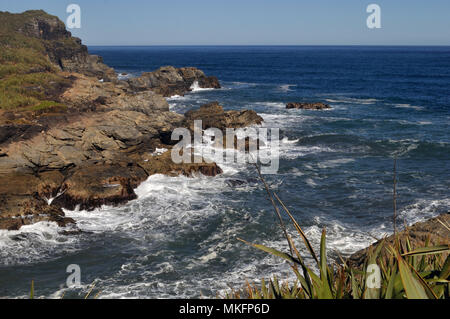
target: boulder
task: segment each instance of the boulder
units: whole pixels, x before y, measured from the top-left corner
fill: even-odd
[[[217,78],[212,76],[207,76],[200,70],[190,67],[177,69],[171,66],[165,66],[153,72],[145,72],[140,77],[127,79],[127,81],[131,88],[137,91],[141,91],[150,90],[166,97],[177,95],[182,96],[191,90],[192,85],[196,82],[200,88],[221,88],[220,84]]]
[[[95,165],[87,166],[74,170],[73,174],[62,183],[61,188],[63,194],[55,199],[52,204],[58,206],[72,210],[78,207],[84,210],[92,210],[103,205],[111,205],[115,206],[124,203],[137,197],[133,190],[148,177],[144,170],[137,166],[133,165],[128,166],[127,162],[110,165]]]
[[[197,159],[192,157],[191,163],[183,163],[177,164],[172,161],[170,149],[162,154],[158,155],[149,154],[141,156],[139,162],[139,166],[143,168],[148,175],[161,174],[172,176],[185,175],[183,176],[192,177],[198,174],[200,174],[207,176],[215,176],[222,173],[222,169],[215,163],[208,163],[202,158],[197,157]]]
[[[236,110],[228,111],[224,111],[222,106],[220,106],[218,102],[213,102],[201,106],[199,109],[192,110],[185,113],[185,121],[184,126],[194,131],[194,120],[202,120],[202,129],[215,128],[225,131],[226,128],[243,128],[248,126],[261,124],[264,120],[255,111],[251,110],[235,111]]]

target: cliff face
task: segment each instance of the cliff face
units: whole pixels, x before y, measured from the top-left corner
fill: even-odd
[[[41,10],[35,11],[28,11],[21,14],[13,14],[0,12],[0,25],[6,26],[3,32],[3,36],[11,36],[16,37],[20,35],[26,40],[21,43],[25,47],[32,47],[36,42],[31,40],[38,40],[43,47],[46,54],[52,63],[60,68],[61,71],[76,72],[104,79],[108,81],[116,78],[114,70],[105,65],[100,57],[87,54],[88,50],[86,46],[82,44],[80,39],[72,36],[70,32],[66,30],[64,23],[54,16],[48,14]]]

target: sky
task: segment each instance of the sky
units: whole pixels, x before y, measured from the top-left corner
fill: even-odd
[[[68,15],[65,10],[70,3],[78,4],[81,9],[81,29],[69,29],[74,36],[80,37],[86,45],[450,45],[450,0],[444,0],[271,0],[108,0],[19,0],[0,0],[0,11],[19,12],[31,9],[42,9],[66,22]],[[378,4],[381,9],[381,29],[368,29],[366,22],[369,15],[366,11],[367,6],[372,3]]]

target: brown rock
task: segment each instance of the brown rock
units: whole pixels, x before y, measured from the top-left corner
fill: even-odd
[[[193,131],[194,129],[194,120],[202,120],[202,127],[204,130],[210,128],[217,128],[224,131],[227,128],[242,128],[257,124],[261,124],[264,120],[257,113],[252,110],[236,111],[224,111],[222,107],[216,102],[203,105],[198,109],[189,111],[185,113],[185,126],[189,128]]]
[[[419,222],[409,227],[398,233],[399,239],[402,245],[406,248],[406,237],[409,237],[412,249],[425,246],[425,243],[429,240],[429,246],[438,245],[450,245],[450,233],[438,220],[449,225],[450,223],[450,212],[449,212],[423,222]],[[379,241],[367,248],[359,251],[351,255],[347,260],[349,264],[359,267],[363,265],[366,259],[369,249],[373,249],[378,245]],[[394,234],[384,239],[386,243],[393,245],[395,239]],[[386,256],[386,251],[381,251],[382,256]]]
[[[172,161],[171,154],[171,150],[169,150],[160,155],[154,155],[150,154],[142,156],[139,162],[139,166],[143,168],[148,175],[161,174],[172,176],[185,175],[183,176],[191,177],[198,173],[200,173],[206,176],[215,176],[222,173],[221,168],[215,163],[207,163],[203,158],[196,158],[199,163],[195,163],[195,158],[192,158],[191,163],[185,163],[177,164]]]
[[[64,216],[64,212],[58,207],[52,205],[48,205],[46,199],[56,194],[64,177],[58,172],[51,172],[38,175],[20,173],[0,174],[0,179],[3,183],[0,183],[0,229],[18,230],[22,225],[26,225],[42,221],[48,221],[57,222],[61,227],[71,223],[75,223],[73,220]]]
[[[111,165],[94,165],[88,166],[75,170],[73,174],[65,180],[61,187],[64,192],[61,196],[57,197],[52,204],[72,210],[79,206],[80,209],[87,210],[92,210],[103,205],[111,205],[115,206],[124,203],[137,197],[133,189],[146,179],[147,175],[144,170],[134,165],[129,166],[125,163],[122,165],[117,164]]]
[[[218,141],[214,143],[214,147],[218,147],[222,146],[224,148],[233,149],[237,149],[241,151],[244,151],[249,152],[251,147],[255,150],[259,150],[261,146],[265,146],[264,142],[259,139],[254,139],[250,137],[246,137],[245,139],[238,139],[237,136],[234,136],[234,140],[230,143],[227,142],[227,138],[224,134],[222,144]]]
[[[7,196],[7,197],[0,195],[0,202],[2,209],[0,216],[0,229],[14,230],[18,230],[21,226],[43,221],[56,222],[60,227],[64,227],[70,224],[76,224],[73,219],[65,217],[64,212],[59,207],[52,205],[48,205],[46,201],[40,198],[35,197]],[[14,215],[3,211],[3,209],[7,210],[10,209],[14,210]]]

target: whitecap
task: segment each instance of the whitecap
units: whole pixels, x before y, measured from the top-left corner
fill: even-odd
[[[341,158],[339,159],[329,160],[318,163],[318,167],[323,169],[326,168],[333,168],[346,164],[350,163],[355,162],[355,159],[351,158]]]
[[[298,85],[286,84],[285,85],[281,85],[276,89],[279,91],[283,92],[287,92],[294,91],[290,88],[292,87],[296,87]]]
[[[286,104],[281,102],[253,102],[255,103],[251,103],[255,106],[263,107],[276,108],[286,108]]]
[[[358,98],[344,97],[342,98],[330,98],[326,99],[327,102],[332,103],[352,104],[358,104],[367,105],[374,104],[379,101],[378,99],[370,98]]]
[[[191,85],[190,90],[191,88],[191,92],[196,92],[207,91],[214,90],[214,88],[201,88],[199,85],[198,81],[193,81],[195,82]]]
[[[419,106],[417,106],[409,104],[392,104],[397,108],[407,108],[417,110],[423,110],[423,107]]]
[[[425,199],[421,199],[414,203],[406,206],[398,212],[398,218],[401,223],[404,219],[410,225],[419,222],[438,216],[440,214],[450,211],[450,198],[446,198],[442,199],[436,200]]]

